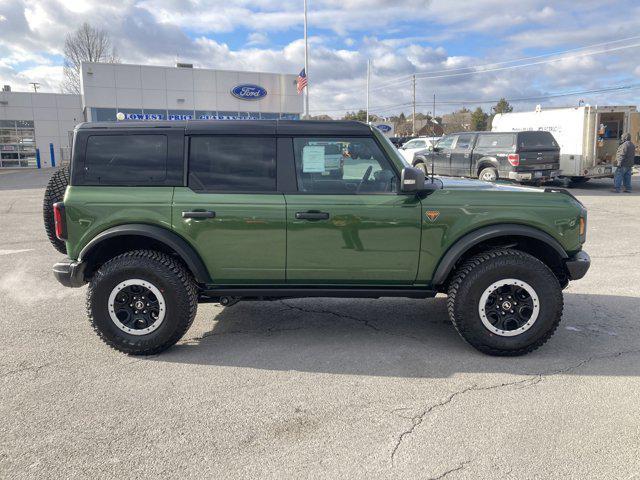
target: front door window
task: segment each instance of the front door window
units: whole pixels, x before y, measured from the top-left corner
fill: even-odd
[[[294,147],[298,186],[299,192],[325,194],[363,194],[396,193],[398,188],[398,177],[379,147],[372,138],[295,138]]]

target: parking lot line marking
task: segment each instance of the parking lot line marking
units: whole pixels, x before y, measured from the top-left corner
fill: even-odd
[[[24,252],[33,251],[33,249],[16,249],[12,250],[4,249],[0,249],[0,255],[7,255],[11,254],[20,253]]]

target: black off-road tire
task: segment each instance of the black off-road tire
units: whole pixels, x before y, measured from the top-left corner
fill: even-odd
[[[43,217],[46,234],[54,248],[61,253],[66,254],[66,246],[65,242],[57,238],[55,232],[55,225],[53,211],[53,204],[62,201],[65,193],[66,188],[69,183],[70,177],[68,166],[63,166],[54,172],[49,181],[46,188],[43,203]]]
[[[150,355],[158,353],[174,345],[189,329],[196,315],[198,294],[196,284],[190,272],[177,260],[166,254],[149,250],[134,250],[113,258],[100,267],[90,282],[87,297],[87,313],[92,326],[100,338],[111,347],[124,353],[136,355]],[[114,288],[122,282],[131,279],[141,279],[153,285],[162,293],[167,308],[164,319],[156,330],[143,335],[132,335],[119,328],[110,316],[108,308],[109,297]]]
[[[456,271],[449,285],[447,306],[450,319],[458,332],[464,340],[483,353],[499,356],[517,356],[529,353],[542,345],[553,335],[562,317],[563,301],[561,286],[552,271],[543,263],[531,255],[521,251],[510,249],[483,252],[465,261]],[[489,330],[482,322],[479,311],[480,298],[485,290],[495,282],[510,278],[518,279],[525,282],[533,288],[539,299],[539,310],[538,317],[528,330],[514,336],[500,336]]]

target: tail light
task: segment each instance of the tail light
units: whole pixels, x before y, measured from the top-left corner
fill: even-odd
[[[509,154],[508,157],[508,162],[513,166],[519,166],[520,162],[520,159],[519,154]]]
[[[67,236],[66,220],[64,204],[62,202],[58,202],[53,205],[53,209],[55,228],[55,233],[57,238],[61,240],[66,240]]]

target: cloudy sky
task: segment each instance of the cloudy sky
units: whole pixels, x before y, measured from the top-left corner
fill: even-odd
[[[371,111],[383,115],[410,111],[411,91],[410,75],[417,74],[418,111],[430,112],[432,96],[435,92],[437,114],[460,108],[459,101],[471,108],[500,97],[512,98],[517,109],[531,108],[538,103],[545,105],[574,105],[581,99],[589,103],[637,104],[640,93],[640,3],[636,1],[608,1],[596,0],[566,1],[521,0],[517,2],[492,0],[309,0],[311,113],[336,116],[365,106],[365,77],[367,58],[373,62]],[[304,59],[302,0],[40,0],[0,0],[0,84],[11,84],[14,90],[27,90],[30,82],[40,82],[43,91],[58,91],[62,73],[64,36],[85,21],[110,33],[122,63],[173,65],[177,60],[193,63],[195,67],[296,73],[302,68]],[[620,86],[635,86],[631,89],[545,98],[538,97],[606,89]]]

